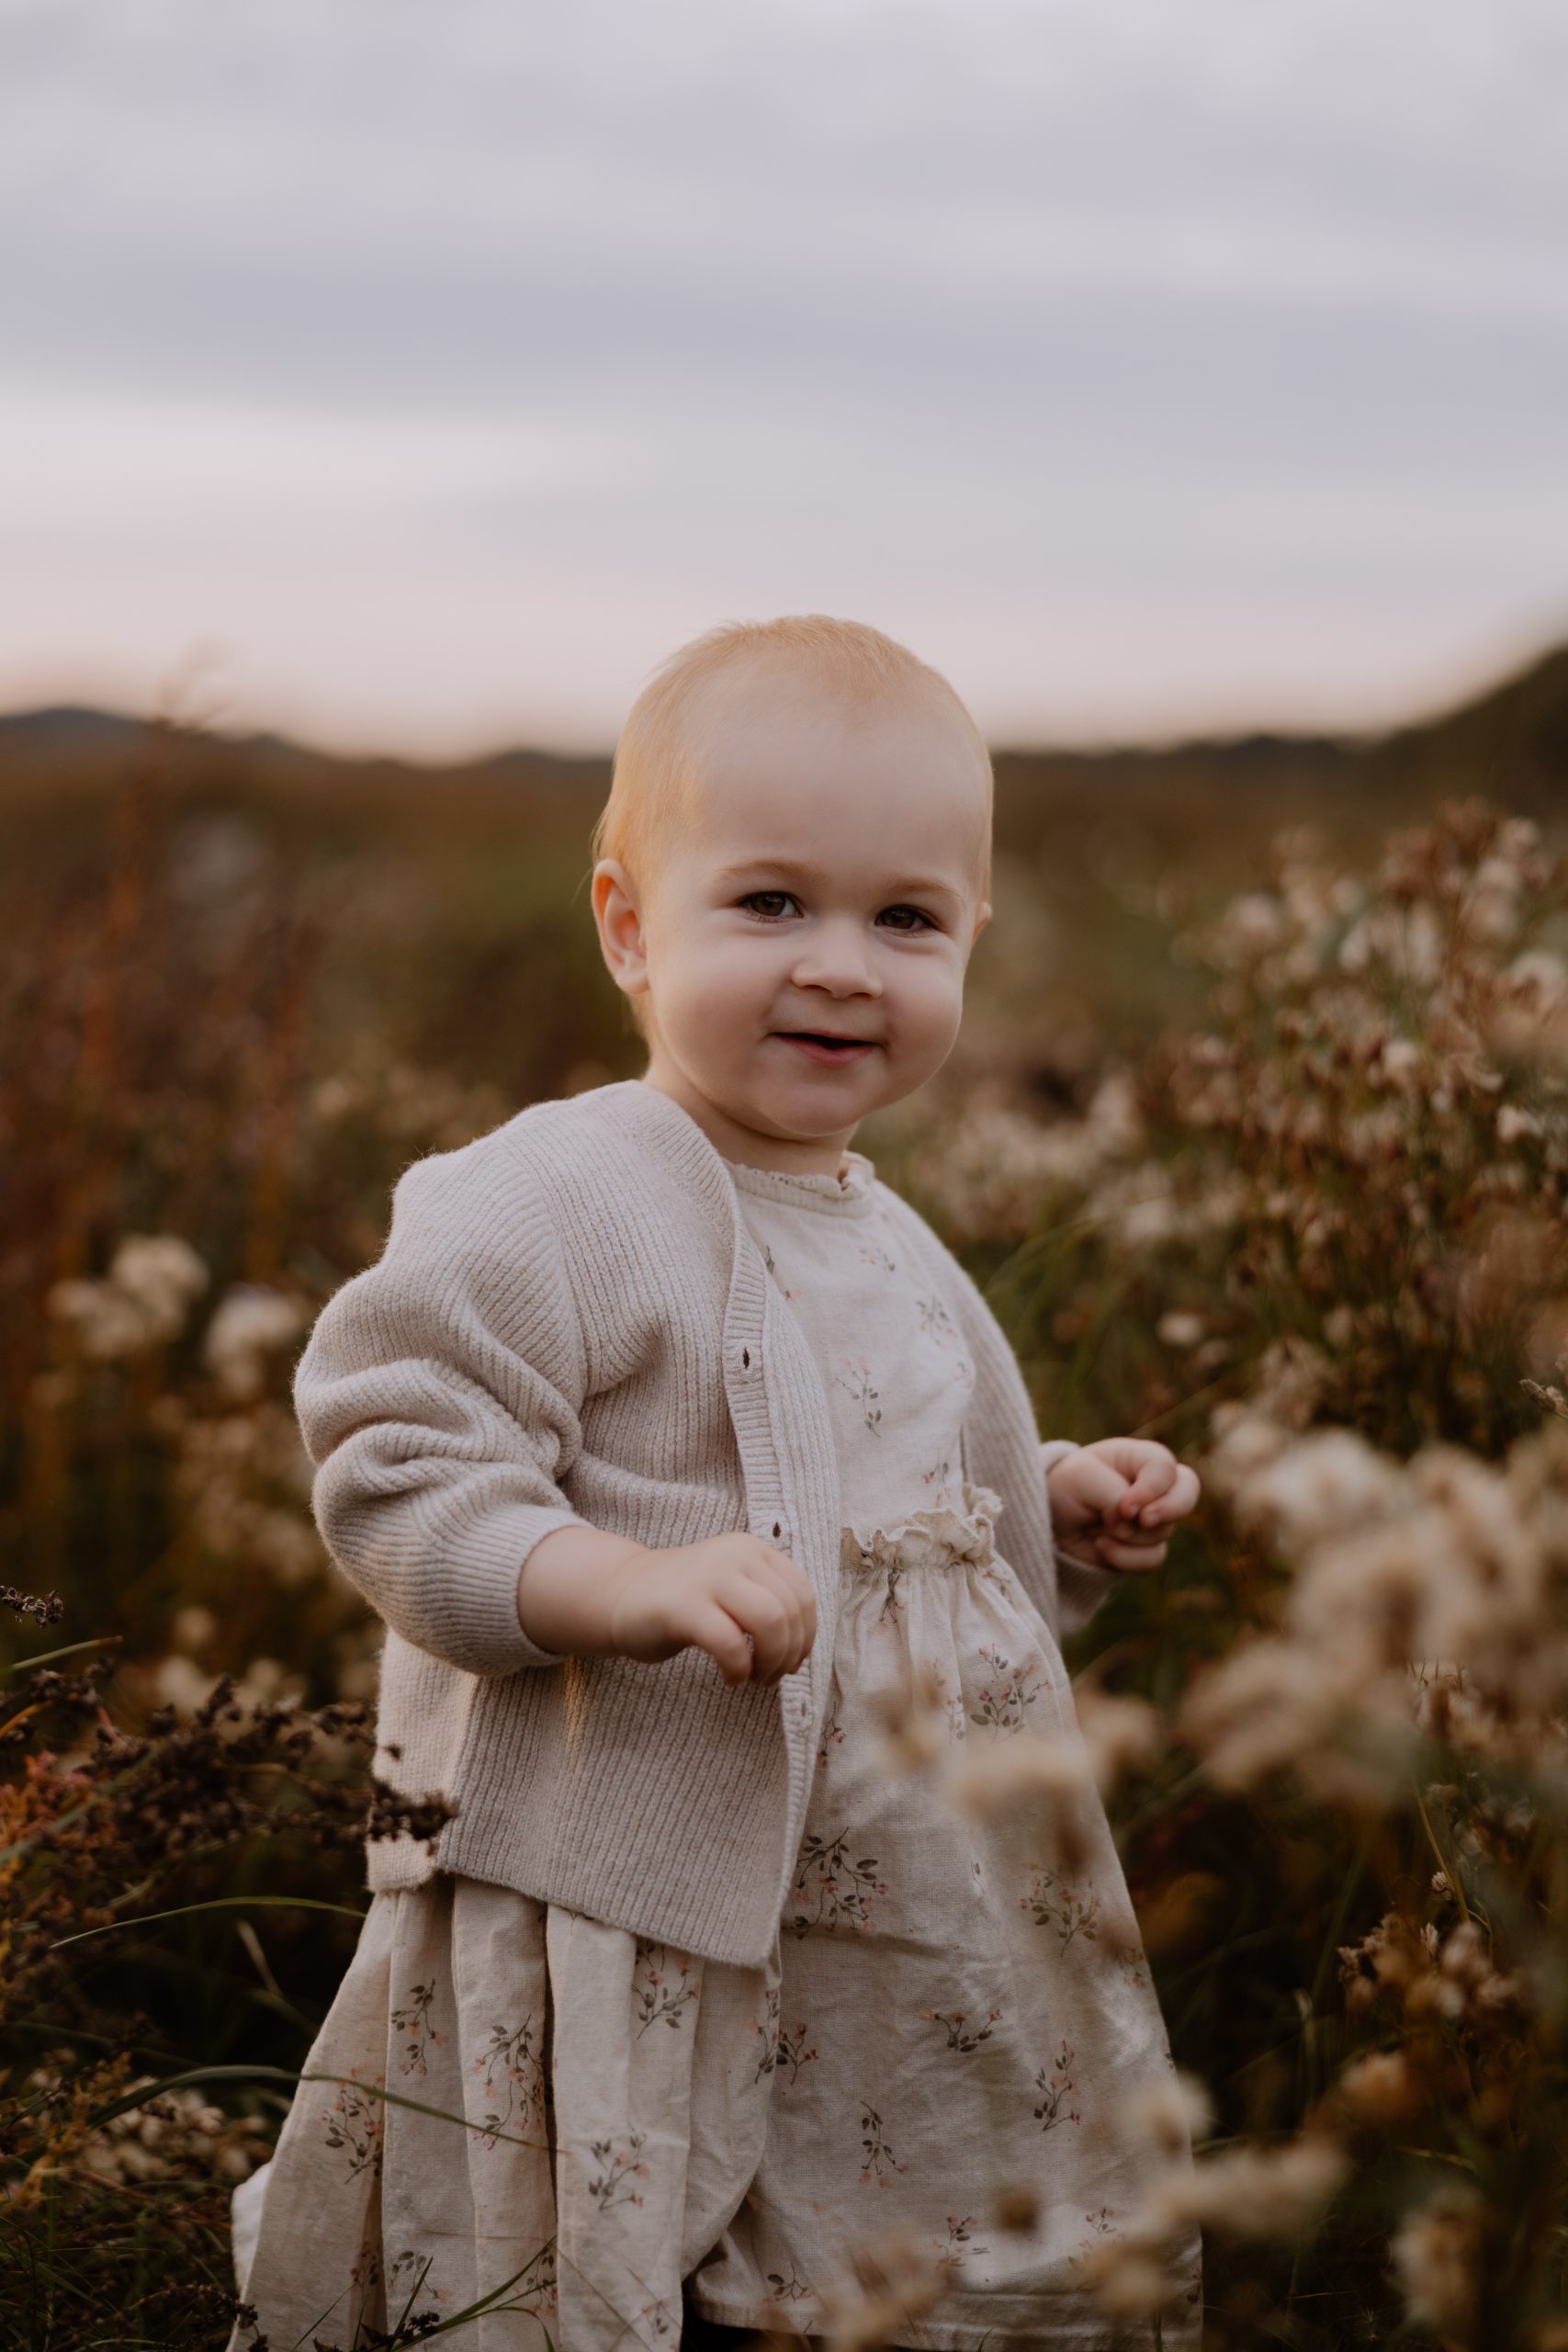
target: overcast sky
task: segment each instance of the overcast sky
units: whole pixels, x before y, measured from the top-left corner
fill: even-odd
[[[1368,724],[1454,697],[1568,629],[1568,9],[1551,0],[0,0],[0,706],[68,697],[148,707],[195,662],[195,700],[230,725],[276,724],[323,741],[441,752],[509,741],[606,746],[641,679],[667,650],[714,620],[815,608],[874,620],[948,673],[996,742],[1286,723]]]

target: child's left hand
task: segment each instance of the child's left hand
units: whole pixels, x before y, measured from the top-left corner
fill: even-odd
[[[1058,1458],[1047,1475],[1046,1487],[1058,1548],[1088,1566],[1136,1571],[1156,1569],[1167,1556],[1168,1526],[1192,1510],[1201,1494],[1197,1474],[1158,1442],[1117,1436],[1084,1445]]]

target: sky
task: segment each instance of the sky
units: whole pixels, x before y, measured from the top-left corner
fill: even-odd
[[[81,699],[431,757],[518,742],[600,751],[658,662],[715,621],[820,610],[875,622],[947,674],[996,744],[1129,740],[1265,726],[1371,727],[1453,701],[1568,633],[1568,11],[1548,0],[0,0],[0,708]]]

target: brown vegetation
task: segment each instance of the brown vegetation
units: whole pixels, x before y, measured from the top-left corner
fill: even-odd
[[[1202,1461],[1209,1499],[1157,1579],[1121,1589],[1078,1644],[1085,1755],[1009,1752],[1013,1784],[954,1797],[1068,1808],[1089,1770],[1107,1787],[1201,2144],[1196,2180],[1179,2175],[1097,2262],[1110,2309],[1157,2312],[1166,2242],[1196,2216],[1207,2228],[1210,2342],[1545,2347],[1566,2341],[1562,1919],[1568,1891],[1568,928],[1542,779],[1568,774],[1546,667],[1487,728],[1472,714],[1385,747],[1264,747],[1001,774],[998,891],[964,1046],[935,1090],[863,1139],[987,1281],[1054,1434],[1145,1429]],[[0,1386],[7,1657],[0,1710],[0,2346],[216,2345],[228,2324],[226,2196],[268,2139],[355,1935],[364,1826],[395,1826],[364,1768],[376,1631],[319,1550],[287,1390],[291,1356],[321,1299],[379,1247],[391,1182],[412,1157],[479,1134],[524,1102],[635,1069],[635,1043],[596,965],[580,881],[602,773],[517,764],[421,783],[157,733],[78,751],[13,745],[0,791]],[[942,2286],[867,2248],[867,2307],[842,2314],[841,2342],[872,2342]],[[890,1769],[922,1769],[918,1691],[890,1735]],[[1456,782],[1494,795],[1435,803]]]

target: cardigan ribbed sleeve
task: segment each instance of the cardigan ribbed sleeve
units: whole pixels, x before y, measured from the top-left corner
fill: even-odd
[[[522,1633],[514,1606],[519,1572],[532,1546],[558,1527],[582,1523],[558,1485],[581,1448],[582,1341],[548,1216],[537,1193],[489,1153],[438,1155],[410,1167],[396,1188],[390,1230],[382,1257],[333,1295],[318,1319],[296,1372],[295,1401],[306,1447],[317,1467],[312,1503],[321,1533],[337,1565],[399,1635],[452,1666],[486,1678],[560,1662]]]

